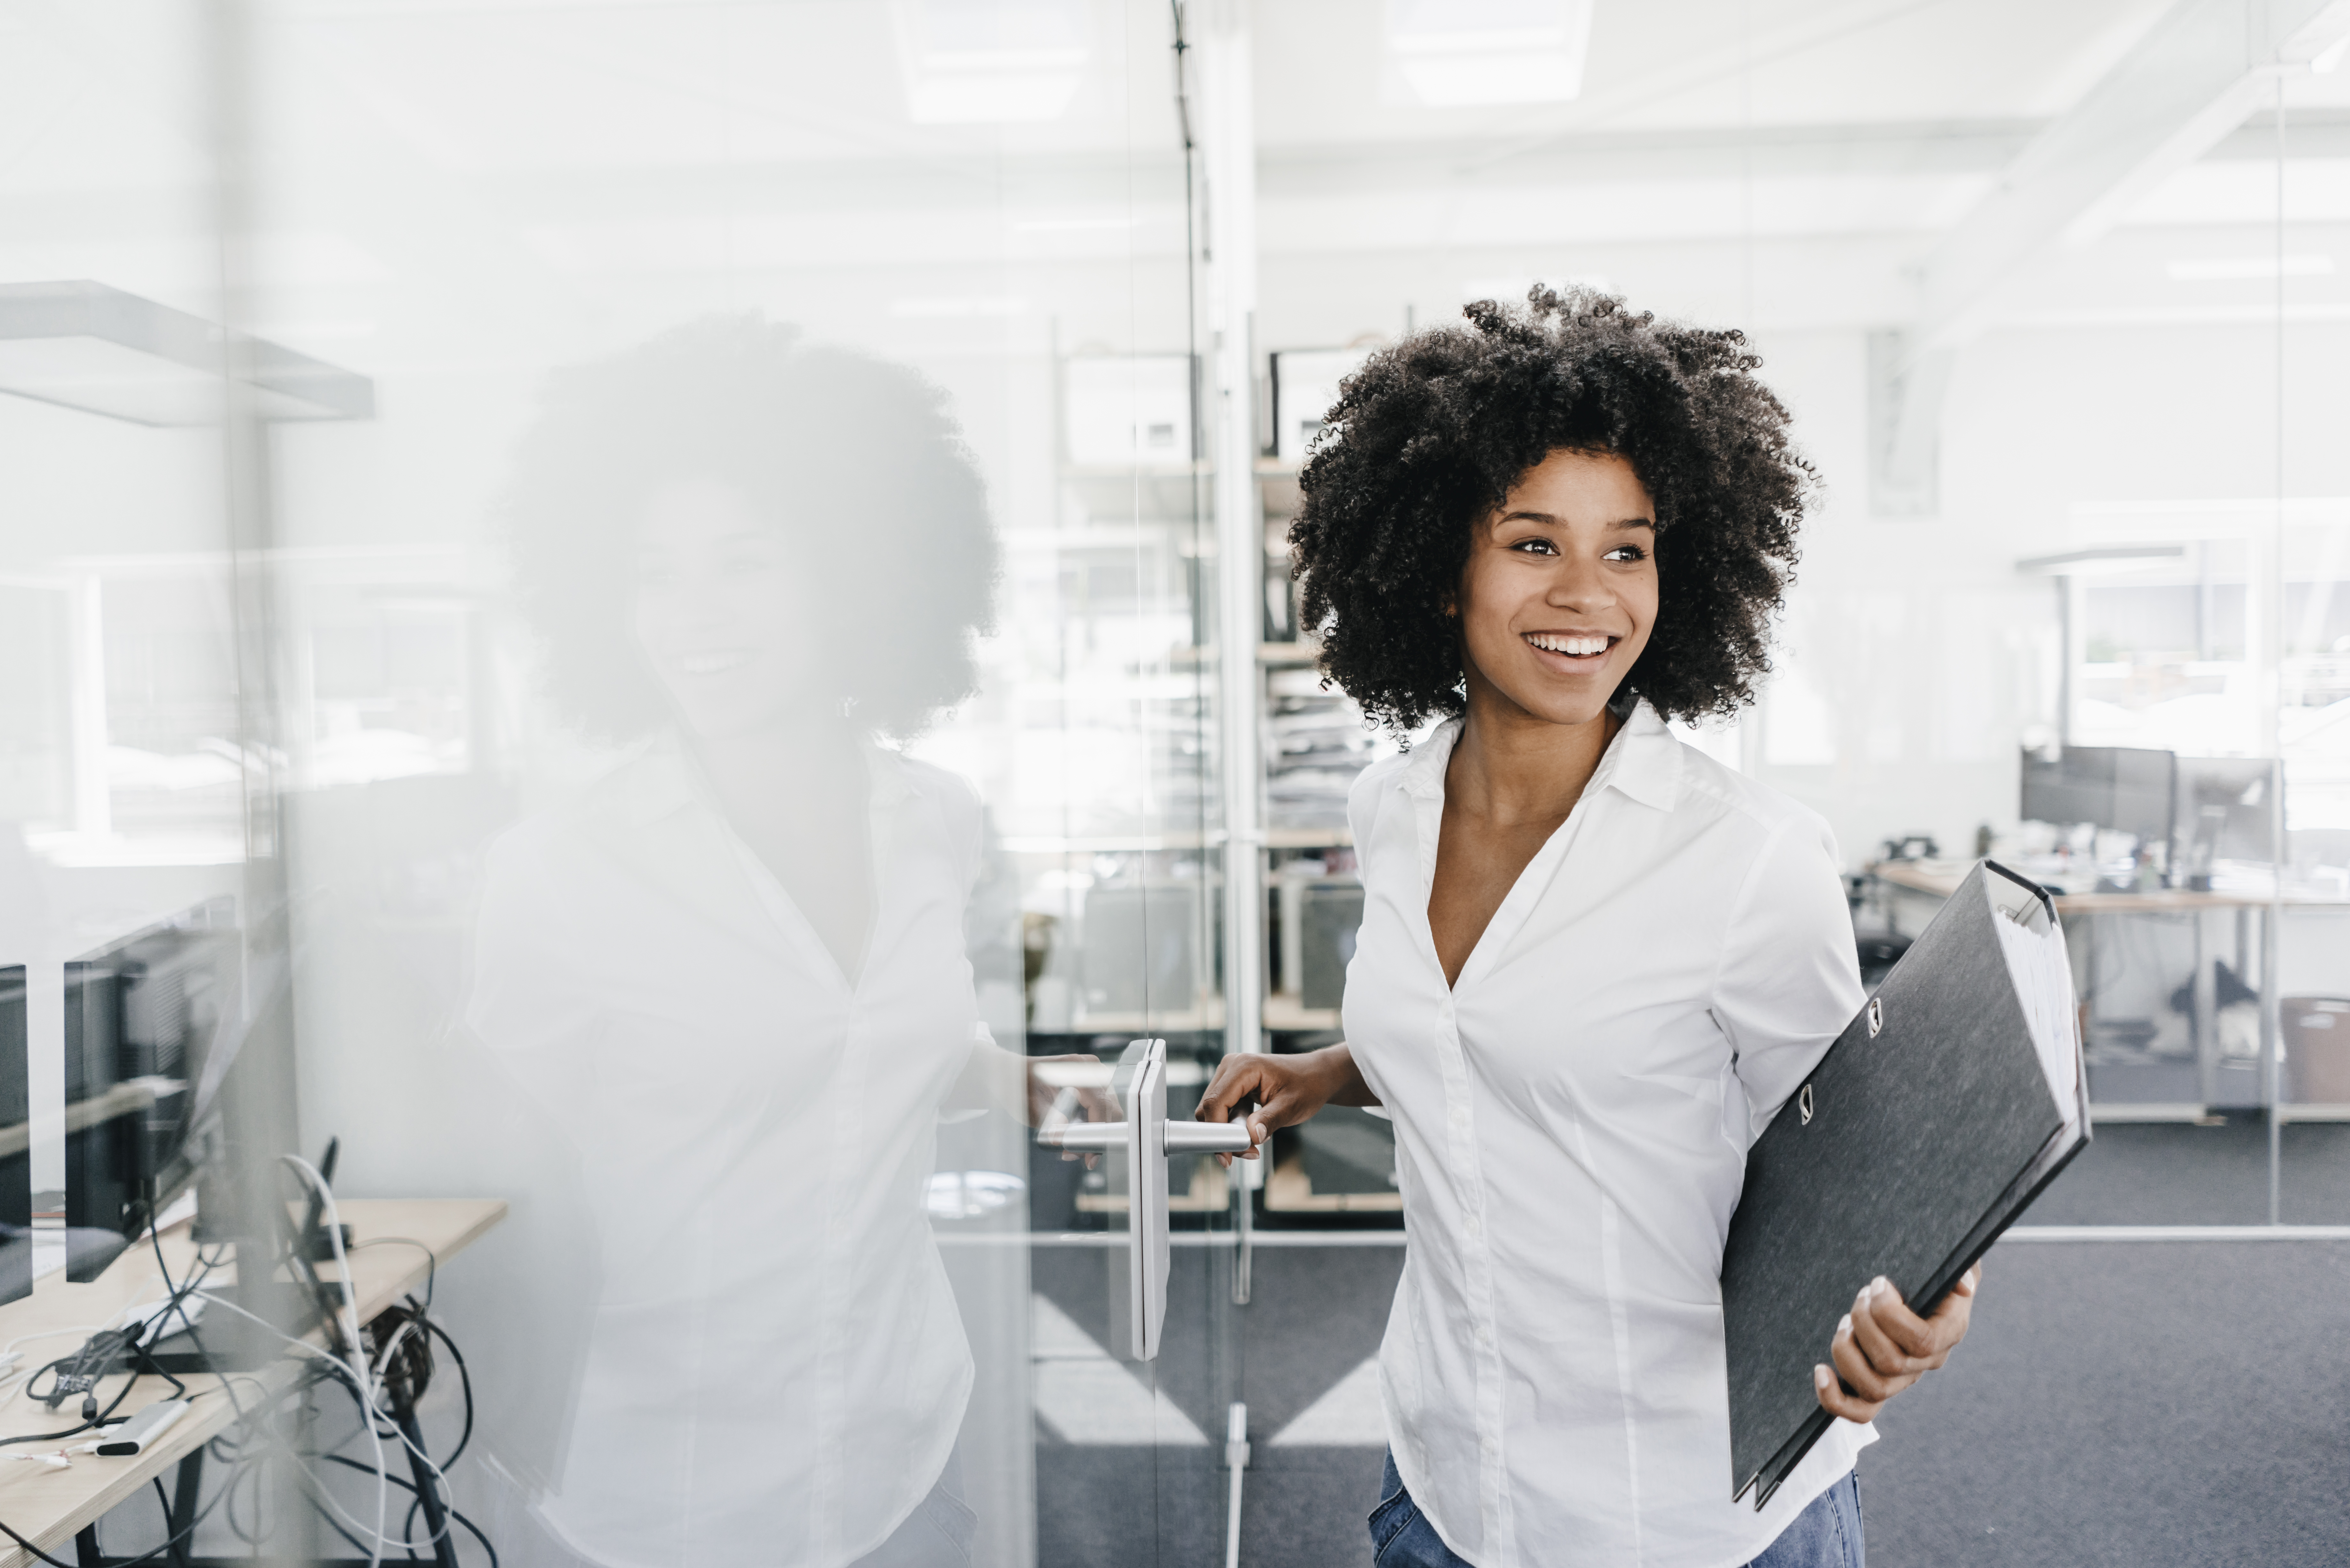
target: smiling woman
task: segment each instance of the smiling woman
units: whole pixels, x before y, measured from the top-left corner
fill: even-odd
[[[1534,288],[1524,308],[1471,305],[1466,326],[1422,333],[1373,358],[1347,382],[1301,478],[1302,507],[1291,535],[1302,584],[1302,620],[1324,635],[1323,669],[1371,714],[1402,731],[1464,707],[1460,641],[1449,624],[1455,587],[1471,557],[1475,522],[1495,510],[1522,478],[1554,452],[1617,455],[1641,497],[1609,521],[1653,520],[1632,542],[1656,553],[1654,628],[1646,646],[1607,656],[1623,696],[1645,698],[1666,718],[1693,718],[1744,706],[1766,670],[1768,629],[1796,558],[1795,536],[1814,474],[1789,441],[1787,411],[1752,373],[1761,364],[1740,334],[1665,324],[1604,294]]]
[[[1388,1109],[1409,1246],[1379,1365],[1390,1454],[1372,1540],[1385,1568],[1592,1561],[1777,1568],[1862,1568],[1856,1459],[1884,1402],[1939,1365],[1967,1331],[1972,1279],[1927,1321],[1873,1284],[1823,1345],[1814,1390],[1835,1422],[1788,1485],[1755,1511],[1725,1497],[1728,1416],[1719,1266],[1748,1150],[1862,1002],[1834,838],[1817,815],[1674,740],[1664,719],[1732,711],[1752,698],[1811,476],[1739,335],[1662,325],[1606,296],[1535,289],[1523,311],[1471,306],[1469,325],[1409,337],[1352,377],[1304,472],[1295,541],[1306,620],[1324,634],[1323,670],[1395,729],[1451,713],[1422,742],[1360,774],[1347,805],[1365,909],[1341,1011],[1346,1042],[1307,1053],[1228,1056],[1199,1104],[1202,1119],[1247,1118],[1253,1147],[1332,1103]]]

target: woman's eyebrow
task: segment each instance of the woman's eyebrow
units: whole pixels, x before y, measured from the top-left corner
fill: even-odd
[[[1496,524],[1520,520],[1529,521],[1549,526],[1565,526],[1565,522],[1555,514],[1533,510],[1515,510],[1503,514],[1495,520]],[[1605,525],[1608,528],[1617,530],[1638,528],[1655,529],[1654,518],[1637,516],[1616,520]]]

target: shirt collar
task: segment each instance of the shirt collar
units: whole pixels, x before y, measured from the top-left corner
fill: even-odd
[[[629,818],[642,826],[682,809],[698,805],[716,813],[719,809],[698,764],[675,731],[663,731],[634,750],[633,763],[618,771]],[[870,806],[878,812],[894,808],[915,794],[903,755],[860,735],[858,747],[867,769]]]
[[[1676,803],[1682,764],[1679,747],[1662,719],[1646,701],[1639,701],[1601,760],[1590,784],[1592,788],[1613,788],[1638,803],[1669,812]],[[1448,761],[1459,737],[1464,721],[1458,714],[1439,726],[1416,750],[1399,778],[1399,786],[1414,799],[1441,801]]]

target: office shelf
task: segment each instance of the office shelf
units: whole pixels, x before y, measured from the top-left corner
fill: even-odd
[[[1273,992],[1265,1000],[1263,1014],[1264,1027],[1271,1031],[1299,1033],[1336,1030],[1341,1026],[1339,1008],[1306,1008],[1294,992]]]
[[[1402,1207],[1400,1193],[1315,1193],[1306,1175],[1302,1156],[1294,1155],[1278,1162],[1266,1178],[1263,1204],[1269,1211],[1297,1214],[1400,1213]]]

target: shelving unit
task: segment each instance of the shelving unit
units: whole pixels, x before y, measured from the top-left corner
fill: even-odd
[[[1285,535],[1300,497],[1295,466],[1261,459],[1237,476],[1202,462],[1108,463],[1071,462],[1065,448],[1052,525],[1007,531],[1005,552],[1033,592],[1054,602],[1059,643],[1031,649],[1010,689],[1018,702],[1056,705],[1065,732],[1083,703],[1118,701],[1140,709],[1123,724],[1158,738],[1134,753],[1151,779],[1122,778],[1116,792],[1159,803],[1156,816],[1125,810],[1083,784],[1069,785],[1057,826],[1050,809],[1007,812],[996,846],[1014,862],[1042,958],[1025,983],[1034,1050],[1097,1049],[1088,1037],[1190,1035],[1199,1060],[1247,1041],[1277,1052],[1318,1044],[1339,1031],[1338,979],[1351,949],[1352,838],[1345,819],[1345,796],[1356,774],[1381,753],[1349,699],[1320,688],[1314,644],[1297,639]],[[1393,1193],[1314,1192],[1304,1158],[1285,1169],[1252,1168],[1264,1210],[1303,1214],[1388,1210]],[[1228,550],[1243,535],[1221,502],[1237,480],[1253,493],[1255,614]],[[1222,789],[1228,811],[1193,816],[1169,807],[1185,785]],[[1224,1203],[1230,1190],[1222,1175],[1177,1196],[1178,1209]],[[1149,955],[1128,951],[1137,904],[1149,907]],[[1265,962],[1236,961],[1230,935],[1237,909],[1248,911],[1238,941]],[[1126,924],[1111,926],[1105,892],[1124,888]],[[1255,775],[1254,804],[1231,801],[1233,777]],[[1114,581],[1131,600],[1091,598]],[[1254,994],[1237,1000],[1228,991],[1236,979]],[[1243,877],[1236,901],[1226,877]],[[1226,660],[1246,648],[1238,671]]]
[[[1263,521],[1264,609],[1256,657],[1265,802],[1265,885],[1268,894],[1269,988],[1261,1014],[1269,1047],[1276,1051],[1315,1046],[1341,1029],[1341,1013],[1328,972],[1352,955],[1350,933],[1336,951],[1317,953],[1328,1005],[1308,1005],[1305,971],[1309,967],[1306,904],[1314,893],[1354,888],[1351,833],[1345,822],[1346,792],[1356,775],[1384,752],[1365,731],[1359,710],[1339,692],[1323,691],[1315,672],[1319,649],[1299,637],[1286,531],[1301,500],[1295,466],[1262,459],[1254,470]],[[1291,1153],[1267,1174],[1263,1196],[1265,1210],[1278,1215],[1390,1214],[1400,1210],[1395,1192],[1315,1192],[1304,1155]],[[1384,1123],[1373,1122],[1380,1136],[1390,1137]],[[1296,1135],[1303,1140],[1317,1136],[1310,1127]]]

